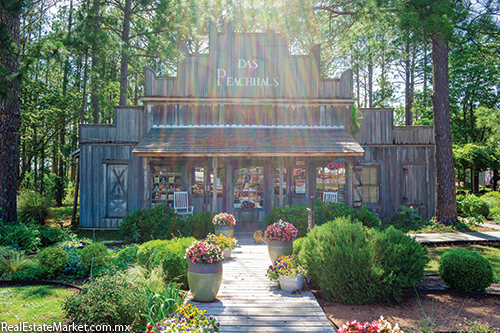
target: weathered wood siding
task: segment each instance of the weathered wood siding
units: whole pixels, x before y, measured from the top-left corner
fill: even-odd
[[[359,130],[355,137],[360,145],[371,144],[393,144],[393,108],[373,108],[371,109],[359,109],[362,117]]]
[[[394,144],[434,144],[434,126],[394,126],[394,138],[393,140]]]

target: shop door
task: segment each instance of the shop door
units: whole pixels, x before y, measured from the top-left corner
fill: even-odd
[[[292,205],[296,204],[302,206],[308,205],[307,195],[308,191],[307,186],[307,171],[305,167],[293,167],[291,169],[290,180],[289,193],[291,193],[291,202],[288,204]]]

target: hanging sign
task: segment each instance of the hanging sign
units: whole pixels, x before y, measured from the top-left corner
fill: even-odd
[[[344,161],[340,160],[336,160],[338,161],[329,162],[327,165],[327,168],[331,170],[342,169],[346,166],[344,166]]]

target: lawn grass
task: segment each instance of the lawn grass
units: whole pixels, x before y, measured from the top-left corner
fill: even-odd
[[[73,293],[73,289],[54,287],[56,286],[26,286],[22,287],[0,287],[0,315],[1,321],[5,322],[9,325],[14,325],[20,322],[27,322],[30,324],[51,324],[65,321],[65,317],[62,308],[62,303],[65,298]]]
[[[495,282],[500,280],[500,248],[493,247],[481,245],[469,245],[462,247],[468,250],[477,252],[488,259],[489,259],[492,264]],[[443,253],[449,250],[460,248],[456,246],[448,246],[444,247],[429,247],[429,256],[431,259],[425,270],[426,273],[438,273],[439,263],[440,258]]]

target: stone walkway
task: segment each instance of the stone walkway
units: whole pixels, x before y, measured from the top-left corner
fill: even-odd
[[[223,263],[223,279],[221,288],[215,301],[208,303],[191,302],[200,309],[207,310],[207,314],[217,316],[221,324],[221,332],[281,332],[285,333],[302,332],[335,332],[322,310],[314,296],[310,291],[304,291],[299,295],[287,294],[281,291],[277,282],[270,282],[265,275],[268,267],[271,263],[267,251],[267,247],[264,243],[259,245],[254,244],[253,233],[249,232],[238,232],[234,235],[238,240],[240,246],[233,249],[232,258]]]
[[[475,243],[500,242],[500,231],[493,232],[482,232],[460,233],[444,233],[414,234],[410,235],[418,241],[424,244],[452,243],[474,242]]]

